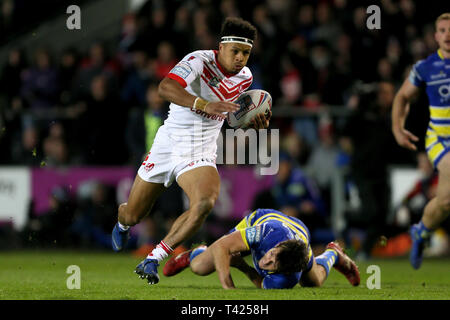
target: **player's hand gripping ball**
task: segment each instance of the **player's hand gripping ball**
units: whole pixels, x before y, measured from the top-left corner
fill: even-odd
[[[271,111],[272,103],[272,97],[268,92],[263,90],[256,89],[254,90],[250,90],[243,93],[233,102],[240,105],[240,109],[233,113],[229,112],[227,116],[227,120],[229,125],[233,128],[246,128],[251,125],[251,121],[257,114],[263,113],[267,118]]]

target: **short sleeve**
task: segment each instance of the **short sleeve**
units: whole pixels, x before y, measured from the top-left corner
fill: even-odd
[[[424,82],[424,78],[422,68],[424,60],[421,60],[414,64],[411,70],[408,78],[410,82],[414,85],[418,87],[422,85]]]
[[[242,229],[239,230],[243,239],[243,240],[247,246],[248,249],[253,248],[254,248],[260,244],[262,237],[262,228],[261,224],[256,226],[250,227]]]
[[[263,280],[262,285],[263,289],[289,289],[294,287],[299,281],[301,276],[301,272],[296,272],[298,273],[286,274],[270,274],[264,277]]]
[[[185,88],[188,85],[202,74],[203,70],[203,61],[197,54],[191,53],[183,58],[168,74],[167,77],[172,79],[176,81]]]

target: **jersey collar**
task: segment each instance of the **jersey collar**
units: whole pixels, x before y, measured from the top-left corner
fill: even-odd
[[[438,48],[437,53],[441,60],[448,61],[449,59],[450,58],[445,58],[442,53],[442,51],[443,50],[439,49]]]

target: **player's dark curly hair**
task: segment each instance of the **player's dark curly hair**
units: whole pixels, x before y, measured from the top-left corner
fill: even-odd
[[[244,37],[252,40],[256,40],[257,34],[257,29],[249,22],[237,17],[229,17],[225,19],[222,25],[220,37],[229,36],[233,36]]]
[[[307,245],[303,242],[298,240],[288,240],[280,243],[276,246],[281,248],[278,253],[276,259],[278,261],[278,265],[277,272],[286,274],[303,271],[307,268],[308,260],[308,249]]]

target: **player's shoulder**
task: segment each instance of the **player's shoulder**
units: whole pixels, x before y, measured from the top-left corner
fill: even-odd
[[[187,54],[184,58],[184,60],[190,61],[196,59],[198,59],[202,61],[212,61],[214,58],[214,54],[213,50],[197,50]]]
[[[435,52],[431,54],[424,59],[419,60],[414,64],[415,68],[421,69],[426,68],[431,66],[438,67],[444,64],[444,62],[439,56],[437,52]]]
[[[241,70],[238,75],[243,78],[246,79],[251,79],[253,78],[252,73],[249,67],[245,66],[241,69]]]

